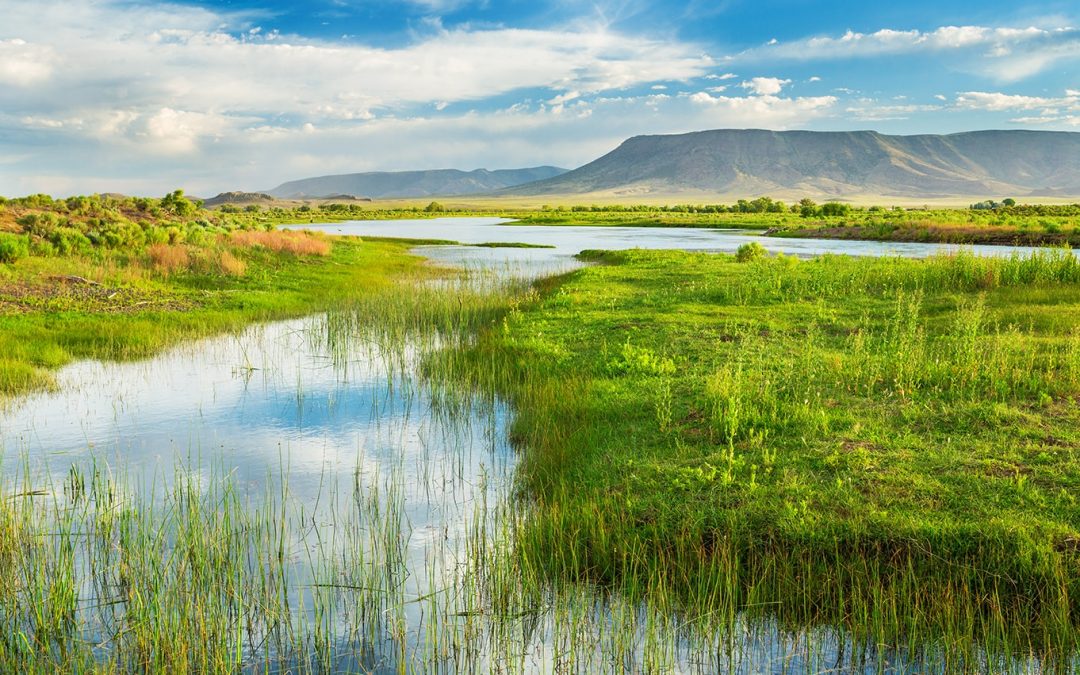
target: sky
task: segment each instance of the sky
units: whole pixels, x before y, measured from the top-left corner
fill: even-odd
[[[628,136],[726,128],[872,130],[895,134],[950,133],[982,129],[1036,129],[1080,131],[1080,2],[926,1],[853,3],[800,0],[573,1],[565,0],[212,0],[177,2],[130,0],[0,0],[0,195],[121,193],[159,195],[178,187],[201,197],[227,190],[267,190],[287,180],[338,173],[438,168],[489,169],[550,165],[575,168],[617,147]]]

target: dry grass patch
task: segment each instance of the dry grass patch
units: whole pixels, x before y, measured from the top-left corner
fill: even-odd
[[[222,274],[232,276],[242,276],[246,271],[247,266],[245,262],[237,258],[228,251],[221,251],[217,261],[219,270]]]
[[[153,267],[166,275],[189,268],[191,261],[187,248],[183,245],[165,244],[152,244],[146,250]]]
[[[331,247],[329,242],[324,239],[309,232],[277,231],[262,231],[240,230],[231,233],[228,238],[232,245],[245,248],[260,247],[276,252],[284,252],[299,256],[307,256],[311,255],[324,256],[328,255]]]

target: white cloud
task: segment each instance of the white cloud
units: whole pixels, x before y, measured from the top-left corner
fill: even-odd
[[[581,93],[577,91],[569,91],[554,97],[547,102],[551,105],[560,105],[574,100],[580,98]]]
[[[806,81],[812,83],[817,82],[821,82],[822,78],[818,76],[812,76]]]
[[[1022,95],[1014,95],[997,92],[984,92],[972,91],[960,93],[956,100],[956,107],[962,109],[992,111],[1033,110],[1080,106],[1080,96],[1075,92],[1066,91],[1066,96],[1058,98],[1039,97]]]
[[[805,124],[809,120],[824,116],[835,104],[838,100],[833,96],[785,98],[768,95],[742,97],[714,96],[706,92],[698,92],[689,96],[690,101],[711,110],[718,117],[722,117],[724,121],[723,126],[743,126],[759,128],[788,128]]]
[[[50,60],[24,54],[32,45],[19,41],[4,42],[1,77],[28,86],[52,75],[48,90],[40,86],[29,101],[0,93],[0,104],[16,108],[39,102],[50,106],[116,107],[157,109],[163,107],[204,113],[277,114],[362,120],[369,111],[428,103],[479,100],[518,89],[545,87],[566,91],[597,92],[666,80],[682,80],[704,75],[713,62],[698,47],[613,33],[603,29],[588,30],[460,29],[439,31],[412,44],[392,49],[352,44],[329,44],[279,36],[270,41],[249,30],[239,37],[216,28],[228,18],[180,6],[129,10],[129,3],[107,2],[79,5],[69,15],[67,2],[47,0],[5,8],[5,30],[33,36],[54,51],[63,68],[41,65]]]
[[[874,100],[863,99],[845,109],[852,119],[859,121],[889,121],[909,119],[912,115],[927,112],[934,112],[942,110],[944,106],[929,104],[881,104]]]
[[[1080,115],[1066,115],[1062,116],[1030,116],[1013,118],[1008,121],[1016,124],[1029,125],[1041,125],[1050,124],[1080,127]]]
[[[49,79],[52,74],[55,55],[48,45],[30,44],[23,40],[17,39],[0,40],[0,85],[22,87],[43,82]]]
[[[1045,97],[1009,94],[998,92],[964,92],[957,96],[954,107],[961,110],[976,110],[992,112],[1005,112],[1020,111],[1038,113],[1033,115],[1023,115],[1009,119],[1011,123],[1025,125],[1050,125],[1074,127],[1080,126],[1080,91],[1067,89],[1063,97]]]
[[[784,86],[791,83],[791,80],[772,77],[755,77],[743,82],[739,85],[743,88],[751,90],[754,94],[761,96],[773,96],[780,93]]]
[[[768,47],[751,49],[736,56],[740,60],[785,59],[804,61],[872,57],[884,55],[930,53],[945,51],[957,52],[967,57],[965,67],[1003,81],[1015,81],[1041,72],[1059,61],[1080,60],[1080,30],[1068,27],[1042,28],[1033,26],[1023,27],[970,26],[943,26],[930,31],[885,29],[867,33],[848,31],[839,37],[819,36]]]

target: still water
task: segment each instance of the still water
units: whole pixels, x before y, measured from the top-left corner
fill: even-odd
[[[555,226],[518,225],[504,218],[435,218],[435,219],[347,221],[327,224],[297,225],[291,227],[344,235],[452,240],[463,244],[504,243],[523,243],[553,248],[480,248],[473,246],[422,246],[415,249],[421,254],[440,261],[472,267],[510,267],[535,272],[564,271],[580,265],[573,256],[586,249],[622,250],[635,248],[652,249],[675,249],[732,253],[747,242],[757,241],[770,252],[806,257],[830,254],[861,256],[895,256],[919,258],[962,249],[978,255],[993,256],[1028,254],[1038,249],[1028,247],[976,245],[972,246],[926,243],[857,241],[820,239],[792,239],[764,237],[757,231],[721,229],[665,227]]]
[[[500,401],[476,401],[447,415],[416,368],[431,343],[405,345],[392,356],[357,334],[344,355],[329,345],[327,316],[250,327],[238,333],[185,344],[146,361],[131,363],[79,362],[59,371],[57,390],[28,396],[0,410],[0,465],[5,475],[26,474],[36,489],[55,493],[72,466],[89,466],[122,477],[136,489],[164,493],[180,474],[206,483],[226,475],[247,499],[257,501],[270,484],[287,483],[287,502],[324,527],[320,542],[334,526],[337,496],[359,488],[371,499],[394,499],[393,539],[400,545],[400,594],[386,603],[367,629],[362,650],[344,636],[334,664],[343,670],[550,671],[786,672],[920,670],[920,664],[901,653],[880,651],[869,656],[851,648],[842,634],[824,627],[795,631],[762,623],[730,626],[727,634],[689,635],[676,618],[584,588],[555,595],[529,613],[527,628],[488,618],[462,629],[463,618],[483,615],[481,600],[461,592],[469,566],[483,556],[468,539],[489,531],[494,511],[508,507],[516,459],[506,433],[511,411]],[[361,221],[308,227],[338,234],[451,239],[465,243],[520,242],[554,246],[528,249],[422,245],[416,251],[440,262],[519,278],[566,270],[580,265],[572,256],[584,249],[665,248],[730,252],[754,237],[746,232],[676,228],[560,227],[512,226],[497,218]],[[806,256],[824,253],[924,256],[942,249],[935,245],[763,239],[767,250]],[[468,648],[446,656],[431,644],[450,634]],[[302,537],[291,542],[298,568],[317,545]],[[1023,249],[973,247],[974,252],[1000,255]],[[308,611],[300,593],[297,612]],[[301,569],[295,578],[311,581]]]

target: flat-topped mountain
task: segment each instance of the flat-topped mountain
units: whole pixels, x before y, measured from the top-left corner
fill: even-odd
[[[503,191],[519,195],[600,194],[619,196],[701,193],[724,195],[818,196],[839,198],[861,195],[928,199],[961,196],[1080,196],[1080,133],[1040,131],[980,131],[943,135],[892,136],[870,131],[834,132],[749,130],[709,130],[677,135],[638,136],[628,139],[613,151],[577,169],[552,178]]]
[[[228,204],[252,204],[269,203],[275,201],[272,196],[262,193],[232,191],[220,193],[214,197],[204,200],[204,206],[210,207]]]
[[[567,170],[550,166],[518,169],[461,171],[454,169],[390,172],[374,172],[334,175],[310,178],[287,182],[267,192],[272,196],[285,199],[320,198],[329,195],[350,195],[373,198],[398,198],[465,195],[491,192],[557,176]]]

